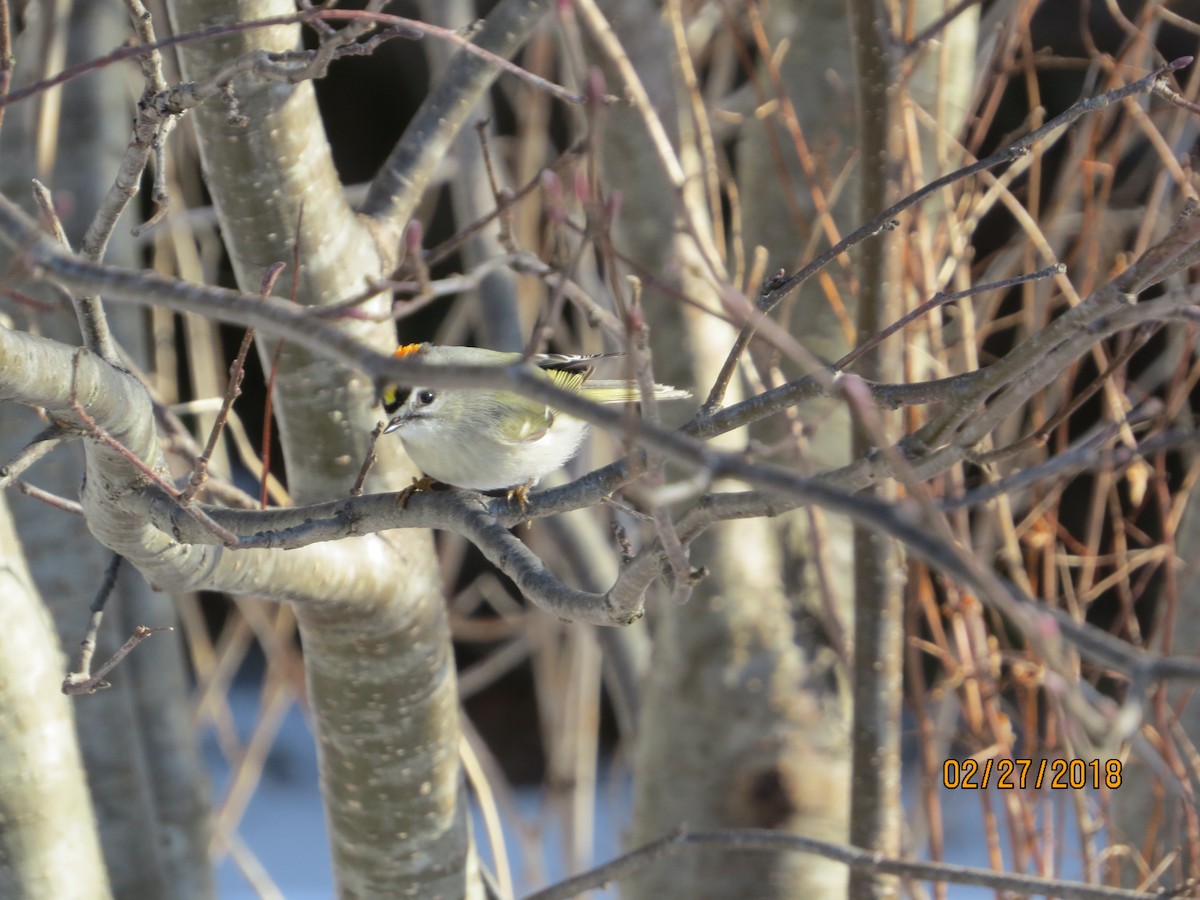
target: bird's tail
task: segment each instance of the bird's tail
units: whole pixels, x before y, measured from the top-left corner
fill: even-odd
[[[584,392],[588,398],[600,403],[627,403],[641,401],[641,391],[636,383],[623,380],[604,380],[594,379],[586,382]],[[669,400],[686,399],[691,397],[690,391],[655,383],[654,388],[654,396],[661,400]]]

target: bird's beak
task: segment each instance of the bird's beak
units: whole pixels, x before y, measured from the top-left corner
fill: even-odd
[[[399,429],[404,423],[404,418],[400,416],[396,416],[388,422],[382,433],[387,434],[391,433]]]

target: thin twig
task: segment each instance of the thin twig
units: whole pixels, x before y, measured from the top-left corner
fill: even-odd
[[[265,393],[261,457],[263,476],[260,482],[260,507],[266,509],[268,504],[268,477],[270,473],[273,414],[273,405],[275,385],[285,341],[280,338],[272,355]],[[298,209],[293,248],[292,282],[290,290],[290,297],[294,305],[297,302],[301,267],[301,237],[305,203],[301,202]],[[268,298],[279,272],[276,271],[273,278],[269,272],[263,283],[264,290],[260,293],[265,302]]]
[[[892,205],[790,276],[772,278],[761,292],[757,305],[760,318],[772,310],[779,302],[848,249],[864,240],[895,227],[898,215],[943,188],[973,175],[1013,161],[1027,154],[1032,146],[1054,132],[1071,124],[1086,114],[1098,111],[1118,101],[1138,94],[1156,91],[1156,85],[1167,75],[1191,64],[1193,57],[1184,55],[1132,83],[1077,102],[1053,119],[1001,150],[983,159],[934,180]],[[742,354],[749,345],[755,331],[756,321],[751,321],[743,327],[700,413],[711,413],[719,406]]]
[[[181,505],[187,506],[207,480],[209,462],[226,423],[234,402],[241,393],[241,387],[244,376],[244,365],[246,357],[254,339],[255,328],[248,328],[244,334],[235,359],[231,364],[225,394],[204,448],[194,461],[193,470],[187,486],[180,494],[178,499]]]
[[[142,227],[150,225],[162,219],[169,210],[165,153],[166,141],[177,120],[177,116],[167,116],[159,120],[150,141],[150,149],[155,159],[152,192],[156,210]],[[163,94],[168,88],[163,72],[161,52],[156,49],[137,57],[145,85],[142,97],[142,104],[152,104],[155,97]],[[156,35],[151,14],[140,0],[124,0],[139,41],[142,45],[153,45],[156,41]]]
[[[405,259],[414,273],[417,284],[417,291],[413,299],[418,301],[431,294],[431,274],[422,249],[424,230],[422,223],[418,219],[414,219],[405,226],[402,237],[402,242],[405,253]]]
[[[20,451],[6,463],[0,466],[0,490],[6,488],[22,473],[61,444],[78,438],[79,434],[56,423],[49,426],[39,433]]]
[[[1066,450],[1049,457],[1039,464],[1022,469],[1010,476],[975,488],[958,497],[947,497],[940,501],[941,508],[947,510],[978,505],[1003,494],[1022,489],[1040,482],[1062,483],[1071,477],[1086,471],[1111,470],[1115,473],[1152,454],[1195,447],[1200,441],[1196,433],[1182,430],[1171,430],[1144,441],[1136,449],[1122,445],[1108,451],[1101,450],[1126,425],[1161,412],[1161,405],[1156,402],[1146,404],[1144,415],[1132,414],[1126,422],[1109,424],[1086,435]]]
[[[260,455],[262,462],[263,476],[260,483],[260,507],[265,510],[268,505],[268,476],[270,472],[271,460],[271,447],[273,416],[273,401],[275,386],[281,355],[286,343],[283,339],[279,339],[272,355],[265,394],[263,418],[263,434]]]
[[[42,216],[43,221],[48,228],[51,235],[65,248],[70,250],[71,246],[49,190],[40,180],[33,178],[32,183],[32,194]]]
[[[12,486],[25,495],[38,500],[52,507],[71,514],[82,516],[83,512],[82,505],[76,501],[73,501],[32,485],[20,479],[13,479]]]
[[[372,467],[377,460],[376,445],[386,426],[386,422],[380,420],[373,429],[370,435],[368,449],[361,467],[351,490],[351,496],[359,496],[363,494],[365,481]]]
[[[252,326],[246,330],[234,360],[231,364],[225,394],[205,447],[195,460],[192,474],[188,486],[179,496],[179,502],[186,507],[207,480],[208,464],[231,411],[233,404],[240,395],[244,374],[245,361],[255,336],[255,330]],[[262,281],[259,292],[263,296],[268,296],[286,264],[279,262],[269,267]]]
[[[87,433],[93,438],[116,452],[138,471],[169,495],[173,500],[178,501],[180,492],[157,472],[98,424],[94,418],[84,409],[77,396],[78,361],[85,350],[81,347],[74,355],[71,392],[69,402],[73,411],[82,422]],[[194,505],[181,506],[203,527],[227,546],[235,546],[238,542],[237,536],[216,523],[204,510]]]
[[[0,126],[2,126],[4,117],[4,111],[11,83],[14,60],[12,54],[10,13],[8,0],[3,0],[0,4]]]
[[[484,49],[461,35],[458,31],[433,25],[429,23],[393,15],[367,11],[325,9],[315,13],[316,17],[327,20],[367,20],[384,24],[397,28],[407,28],[419,35],[427,35],[453,42],[461,52],[479,57],[524,81],[536,88],[572,105],[581,105],[587,101],[583,95],[549,81],[526,70],[506,59]],[[609,103],[619,102],[619,97],[607,96],[603,99]]]
[[[986,453],[968,456],[973,463],[984,465],[1009,457],[1033,447],[1043,445],[1054,430],[1067,420],[1103,386],[1108,379],[1128,362],[1136,352],[1142,348],[1161,327],[1161,323],[1147,323],[1136,330],[1126,346],[1095,379],[1077,394],[1073,395],[1067,403],[1032,433],[1008,446]]]
[[[0,295],[20,304],[42,312],[55,312],[58,308],[54,303],[38,299],[16,289],[6,286],[0,286]]]
[[[663,486],[665,460],[657,454],[648,454],[644,479],[644,494],[649,502],[649,512],[655,524],[655,529],[664,548],[673,578],[672,599],[680,606],[688,601],[697,578],[690,563],[687,550],[680,539],[669,509],[654,493]],[[660,424],[649,342],[649,326],[640,302],[640,281],[630,277],[632,292],[626,317],[629,351],[639,392],[644,419],[654,424]],[[640,421],[630,409],[630,439],[632,439]]]
[[[147,56],[151,53],[177,45],[259,29],[301,23],[320,18],[347,18],[327,15],[319,9],[291,14],[248,21],[218,24],[146,43],[126,45],[109,53],[69,67],[56,75],[0,97],[0,109],[120,61]],[[296,55],[278,54],[281,58],[293,60],[297,57],[312,59],[316,51]],[[451,32],[440,36],[460,44],[466,43],[462,37]],[[414,31],[404,35],[415,39],[421,36]],[[397,20],[396,27],[400,27],[399,17],[391,17]],[[481,55],[488,56],[487,51],[480,51]]]
[[[513,230],[513,204],[508,201],[512,193],[509,189],[500,187],[495,168],[488,137],[489,120],[483,119],[474,124],[480,145],[482,161],[492,194],[497,214],[499,230],[498,237],[499,242],[509,253],[516,254],[520,249],[516,242]]]
[[[68,694],[70,686],[88,683],[92,685],[90,690],[81,692],[92,693],[99,689],[109,687],[106,682],[93,682],[91,674],[91,665],[96,646],[96,640],[108,599],[114,589],[123,559],[119,554],[113,554],[107,568],[101,585],[91,605],[89,623],[82,641],[78,667],[75,672],[69,673],[63,684],[63,692]]]
[[[909,53],[921,47],[935,37],[946,28],[960,15],[971,7],[979,4],[982,0],[959,0],[961,1],[946,11],[903,45],[905,52]]]
[[[102,679],[110,671],[141,642],[153,634],[161,632],[175,630],[172,626],[149,627],[138,625],[130,637],[98,671],[91,678],[84,682],[76,683],[70,681],[71,675],[63,685],[63,693],[68,695],[83,694],[91,694],[110,685]]]
[[[89,296],[80,297],[68,292],[68,297],[76,313],[86,348],[112,363],[117,359],[116,347],[109,330],[105,313],[97,298]],[[69,251],[71,247],[49,190],[37,179],[32,180],[32,190],[35,201],[51,234],[61,247]],[[88,257],[99,261],[100,257],[93,255]]]
[[[830,367],[835,371],[843,371],[884,340],[922,316],[935,309],[948,303],[956,301],[984,292],[1001,289],[1044,278],[1062,274],[1066,271],[1066,267],[1060,263],[1026,275],[1022,275],[996,282],[974,286],[965,290],[949,293],[937,292],[931,299],[920,305],[878,333],[873,335]]]

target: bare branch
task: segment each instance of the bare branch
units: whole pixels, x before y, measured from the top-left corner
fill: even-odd
[[[101,585],[91,605],[89,623],[82,641],[78,667],[74,673],[69,673],[62,686],[63,693],[93,693],[111,685],[97,678],[91,676],[91,666],[96,644],[96,640],[108,599],[115,587],[123,557],[114,553],[107,568]]]
[[[78,502],[64,498],[19,479],[12,480],[12,486],[25,495],[42,502],[61,511],[80,516],[84,515],[82,507]]]
[[[756,325],[785,297],[843,253],[854,245],[894,227],[899,214],[945,187],[976,174],[999,166],[1024,156],[1034,144],[1083,117],[1128,97],[1151,92],[1168,75],[1191,64],[1193,57],[1181,57],[1130,84],[1079,101],[1044,125],[990,156],[936,179],[892,205],[790,276],[773,278],[764,287],[757,303],[758,316],[744,326],[703,408],[709,414],[719,406],[737,363],[752,338]]]
[[[0,490],[7,487],[28,468],[62,444],[78,438],[78,434],[58,424],[52,424],[37,435],[15,456],[6,463],[0,466]]]
[[[170,626],[154,627],[138,626],[130,637],[114,654],[111,658],[102,665],[95,675],[88,679],[79,682],[73,681],[75,675],[68,676],[63,685],[63,693],[70,695],[77,694],[90,694],[110,686],[103,678],[111,670],[140,643],[153,634],[161,632],[175,630]]]
[[[742,829],[726,831],[691,832],[681,830],[630,852],[607,863],[528,896],[525,900],[566,900],[634,874],[660,859],[675,857],[693,848],[717,848],[725,851],[752,852],[793,852],[814,854],[844,863],[856,870],[894,875],[918,881],[972,885],[1030,895],[1042,894],[1066,900],[1161,900],[1162,894],[1104,887],[1036,876],[1007,874],[986,869],[940,863],[893,859],[848,845],[767,829]]]

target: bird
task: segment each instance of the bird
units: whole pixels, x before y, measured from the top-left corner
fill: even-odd
[[[586,422],[563,413],[544,403],[507,390],[484,388],[387,387],[382,394],[383,408],[390,417],[382,433],[398,435],[412,461],[429,478],[455,487],[484,491],[507,490],[524,503],[524,494],[543,477],[563,466],[576,455],[589,428]],[[641,400],[640,389],[633,381],[592,379],[596,357],[542,353],[529,360],[550,384],[599,403],[626,403]],[[434,365],[511,366],[526,358],[520,353],[506,353],[479,348],[422,343],[400,345],[393,355]],[[690,392],[655,383],[654,394],[659,399],[686,399]]]

